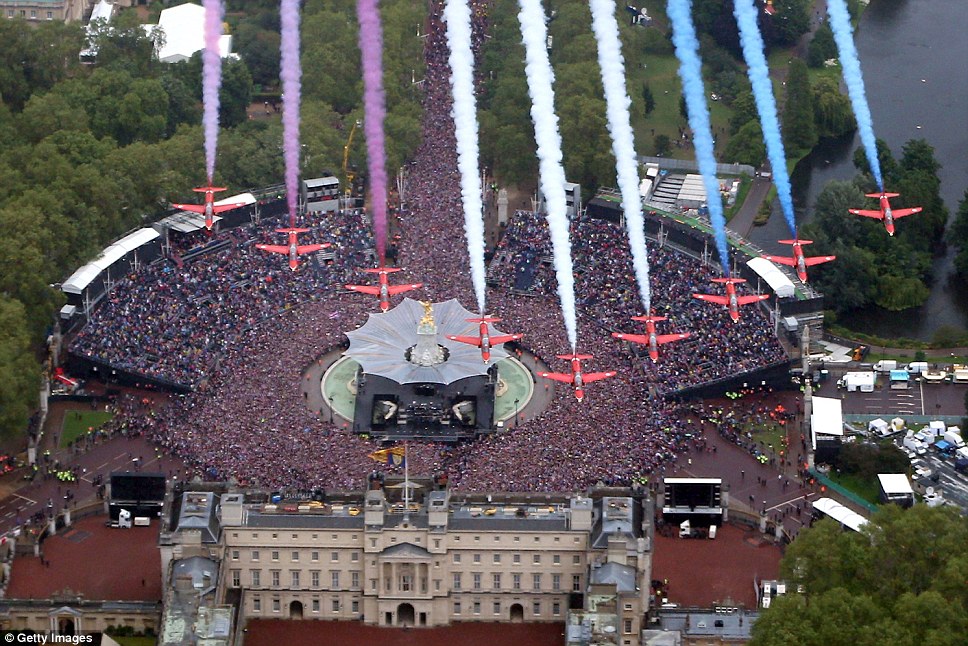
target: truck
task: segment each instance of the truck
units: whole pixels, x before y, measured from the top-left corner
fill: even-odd
[[[957,449],[965,448],[965,443],[960,434],[958,427],[949,427],[943,434],[942,438]]]
[[[897,360],[882,360],[876,363],[875,363],[873,367],[874,371],[881,373],[888,373],[893,370],[897,369]]]
[[[876,374],[873,372],[847,372],[839,384],[849,392],[873,392],[876,379]]]
[[[952,365],[952,374],[954,383],[968,383],[968,366],[963,365],[959,364]]]
[[[928,363],[922,361],[920,362],[916,361],[910,363],[907,367],[908,372],[913,375],[919,375],[928,372]]]
[[[914,431],[908,431],[908,433],[904,438],[902,442],[903,447],[915,452],[918,455],[926,455],[927,450],[924,444],[914,436]]]

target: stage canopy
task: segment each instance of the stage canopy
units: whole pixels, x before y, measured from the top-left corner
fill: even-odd
[[[401,304],[385,313],[372,313],[364,325],[353,331],[345,332],[351,343],[345,354],[358,362],[366,374],[385,377],[399,383],[432,383],[449,384],[464,378],[485,375],[493,364],[509,356],[500,345],[491,348],[491,362],[486,364],[482,361],[481,350],[476,346],[449,340],[446,335],[478,336],[479,324],[465,320],[477,316],[466,309],[455,299],[433,304],[433,316],[437,329],[436,343],[448,351],[447,359],[437,365],[423,366],[410,363],[404,353],[418,342],[417,327],[424,315],[424,307],[416,300],[405,298]],[[492,337],[504,334],[491,325],[489,332]]]

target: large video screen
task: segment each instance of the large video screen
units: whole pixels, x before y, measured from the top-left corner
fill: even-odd
[[[121,473],[112,473],[111,478],[111,499],[117,501],[155,501],[160,503],[164,500],[166,485],[166,479],[163,473],[144,473],[125,472]]]

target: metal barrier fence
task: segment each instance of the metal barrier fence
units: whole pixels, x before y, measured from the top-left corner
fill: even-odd
[[[809,470],[810,474],[817,479],[819,483],[831,489],[871,513],[877,509],[875,505],[862,498],[855,493],[835,482],[823,474],[815,470]]]
[[[698,165],[696,160],[681,160],[662,157],[639,156],[639,161],[641,164],[650,163],[658,164],[662,169],[694,171],[698,173]],[[716,173],[727,175],[740,175],[745,174],[751,177],[755,176],[755,169],[749,165],[732,163],[734,164],[716,163]]]

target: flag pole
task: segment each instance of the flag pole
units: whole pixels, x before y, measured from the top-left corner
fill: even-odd
[[[404,456],[405,478],[404,487],[404,523],[409,524],[410,485],[409,478],[408,441],[404,441],[404,448],[405,451]]]

